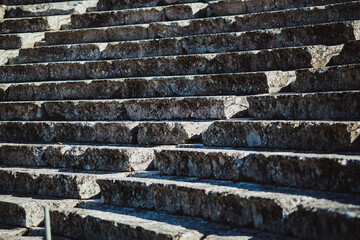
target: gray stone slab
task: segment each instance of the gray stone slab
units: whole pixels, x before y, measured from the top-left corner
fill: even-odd
[[[330,191],[347,192],[360,193],[360,180],[358,175],[360,164],[360,155],[329,154],[319,153],[308,153],[276,151],[258,151],[250,149],[242,149],[238,150],[232,149],[191,148],[181,147],[183,148],[169,147],[155,151],[157,165],[161,174],[168,175],[186,176],[235,181],[247,181],[301,188],[306,188]]]
[[[360,143],[359,139],[360,133],[360,122],[356,121],[349,122],[331,121],[289,121],[251,120],[227,120],[225,121],[217,121],[209,127],[209,128],[203,135],[204,144],[208,146],[221,147],[249,147],[279,149],[302,150],[335,151],[359,151],[360,147]]]
[[[117,179],[113,178],[109,179],[97,180],[101,188],[101,194],[105,204],[138,208],[148,209],[205,218],[220,222],[229,223],[239,226],[252,226],[258,229],[287,234],[300,238],[335,238],[345,236],[351,238],[358,235],[360,210],[358,195],[350,195],[320,192],[246,183],[238,183],[206,180],[202,181],[195,178],[177,178],[161,177],[154,175],[134,174],[135,178]]]

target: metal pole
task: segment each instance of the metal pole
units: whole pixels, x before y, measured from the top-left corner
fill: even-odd
[[[44,207],[45,219],[45,226],[46,236],[46,240],[51,240],[51,231],[50,220],[49,207],[47,206]]]

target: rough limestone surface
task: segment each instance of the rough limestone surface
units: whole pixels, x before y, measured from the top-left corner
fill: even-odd
[[[27,231],[27,229],[26,228],[14,227],[0,224],[0,239],[8,239],[24,235]]]
[[[129,207],[160,210],[176,214],[183,214],[196,217],[208,218],[215,221],[231,223],[238,226],[252,226],[258,229],[288,234],[302,238],[309,238],[316,236],[323,238],[336,236],[341,238],[343,231],[354,237],[359,234],[358,226],[360,214],[359,210],[359,197],[355,195],[330,194],[323,192],[317,192],[272,186],[246,183],[238,183],[215,181],[203,181],[193,178],[185,178],[177,179],[173,178],[141,175],[134,174],[134,178],[119,179],[111,178],[97,181],[101,188],[101,194],[105,204]],[[323,227],[316,228],[317,224],[312,225],[308,224],[314,219],[320,220]]]
[[[159,149],[155,151],[156,163],[161,174],[166,175],[189,176],[205,178],[238,181],[248,181],[269,184],[316,189],[331,191],[360,193],[360,180],[358,174],[360,163],[360,156],[352,156],[337,154],[304,153],[260,151],[252,150],[223,149],[199,148],[201,149],[178,148],[174,148]]]
[[[0,5],[0,21],[2,21],[5,15],[6,10],[6,6],[4,5]]]
[[[74,207],[80,202],[77,200],[49,199],[43,199],[36,197],[23,197],[8,195],[0,195],[0,219],[1,223],[15,226],[26,227],[33,227],[38,226],[43,223],[44,217],[44,213],[43,206],[49,206],[50,209],[63,208]]]
[[[99,171],[124,172],[147,170],[153,168],[154,152],[154,147],[145,147],[141,148],[133,146],[128,147],[108,146],[74,145],[56,145],[34,144],[0,144],[0,165],[13,166],[43,167],[56,168],[63,168],[84,170]]]
[[[325,151],[346,151],[350,150],[357,151],[360,149],[360,123],[356,121],[341,122],[339,121],[293,121],[239,120],[227,120],[214,122],[202,136],[206,146],[221,147],[250,147],[279,149]]]

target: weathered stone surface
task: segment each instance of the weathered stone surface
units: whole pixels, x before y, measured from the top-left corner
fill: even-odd
[[[8,239],[24,235],[27,231],[27,229],[26,228],[22,228],[5,225],[0,224],[0,239],[3,240]]]
[[[222,96],[220,97],[197,97],[175,98],[159,98],[145,99],[123,100],[94,100],[43,102],[4,102],[0,103],[0,109],[1,113],[0,120],[4,121],[19,120],[54,120],[77,121],[94,121],[135,120],[175,120],[198,119],[202,120],[211,119],[227,119],[236,116],[246,116],[246,112],[248,105],[247,101],[245,97],[231,96]]]
[[[2,21],[5,15],[6,7],[5,5],[0,5],[0,21]]]
[[[343,92],[328,92],[316,93],[294,94],[261,95],[246,97],[249,103],[248,112],[249,116],[259,119],[280,119],[317,120],[360,120],[360,91],[345,91]]]
[[[285,186],[333,191],[360,193],[360,181],[358,173],[360,166],[360,155],[353,156],[337,154],[305,153],[266,151],[221,149],[173,148],[168,148],[156,150],[156,163],[161,174],[168,175],[187,176],[238,181],[247,181]]]
[[[28,227],[39,226],[43,222],[44,218],[44,213],[43,206],[49,206],[49,208],[53,210],[57,208],[66,208],[73,207],[80,202],[77,200],[71,200],[49,199],[42,199],[30,197],[22,197],[7,195],[0,195],[0,223],[11,225],[24,227]]]
[[[0,84],[0,100],[4,101],[25,100],[55,100],[78,99],[103,99],[140,98],[182,96],[204,96],[227,95],[247,95],[261,93],[270,93],[277,92],[288,85],[292,78],[295,78],[295,73],[276,71],[274,72],[244,73],[226,74],[193,75],[183,76],[156,77],[92,80],[86,80],[54,82],[23,83],[5,84]]]
[[[280,11],[231,16],[188,20],[157,22],[146,24],[131,25],[114,27],[96,28],[51,32],[46,32],[45,37],[46,43],[50,45],[71,43],[100,42],[148,39],[206,34],[222,33],[227,32],[237,32],[253,30],[285,27],[306,25],[349,20],[357,20],[360,13],[360,5],[357,1],[317,7],[303,8]]]
[[[32,32],[30,33],[10,34],[0,34],[0,49],[14,49],[25,48],[29,48],[34,46],[36,42],[38,42],[42,40],[44,36],[44,32]]]
[[[106,177],[106,174],[102,174],[79,172],[69,172],[64,170],[54,169],[21,168],[1,167],[0,170],[0,192],[5,193],[33,194],[34,195],[75,199],[88,199],[98,194],[100,190],[98,185],[95,180],[100,177]],[[126,176],[125,172],[124,173],[110,174],[108,176],[116,176],[120,178]]]
[[[350,41],[344,44],[344,46],[341,52],[337,55],[333,57],[332,58],[328,64],[328,65],[332,66],[337,65],[349,64],[356,63],[360,63],[360,55],[359,51],[360,45],[360,40],[356,40],[358,41]]]
[[[141,8],[131,9],[119,11],[93,12],[88,13],[79,15],[72,15],[71,20],[71,28],[76,29],[81,28],[100,27],[137,24],[162,21],[180,20],[204,17],[206,16],[206,9],[208,6],[208,4],[200,3],[193,3],[191,4],[183,4],[171,5],[163,7]]]
[[[17,18],[28,17],[45,16],[62,15],[75,14],[73,13],[80,14],[85,13],[87,8],[95,8],[97,1],[93,1],[67,1],[56,3],[44,3],[32,5],[28,5],[8,6],[6,11],[5,18]]]
[[[202,133],[210,126],[211,122],[189,121],[173,121],[155,122],[151,121],[145,122],[123,121],[125,122],[0,122],[0,141],[13,142],[50,142],[55,143],[59,142],[78,143],[134,144],[153,145],[179,144],[187,141],[200,140]]]
[[[21,82],[55,80],[84,79],[91,79],[125,77],[150,76],[162,76],[202,74],[207,73],[211,74],[222,73],[245,72],[275,70],[291,70],[300,68],[319,67],[324,67],[332,57],[341,51],[342,45],[329,46],[319,45],[305,47],[283,48],[265,50],[237,52],[213,54],[206,54],[175,56],[167,56],[147,58],[138,58],[107,61],[85,62],[64,62],[2,66],[0,68],[0,82]]]
[[[209,129],[202,135],[204,144],[208,146],[237,147],[249,147],[266,148],[302,150],[337,151],[346,151],[350,150],[357,151],[360,149],[360,122],[342,122],[320,121],[272,121],[250,120],[227,120],[225,121],[217,121],[209,127]]]
[[[242,228],[240,229],[235,229],[216,223],[205,221],[199,218],[195,218],[183,216],[177,216],[171,215],[161,212],[156,212],[127,208],[116,208],[109,206],[104,206],[98,205],[95,207],[77,208],[57,210],[51,212],[51,221],[57,223],[52,232],[70,237],[86,239],[131,239],[204,239],[204,237],[216,237],[219,239],[232,239],[243,240],[252,238],[255,239],[289,239],[280,235]]]
[[[126,172],[143,170],[147,170],[153,168],[154,152],[154,148],[148,148],[131,146],[127,147],[82,145],[56,145],[34,144],[0,144],[0,165],[13,166],[61,168],[97,171]]]
[[[356,90],[360,89],[360,64],[354,64],[352,65],[345,65],[341,66],[327,67],[315,69],[302,69],[296,71],[296,79],[290,83],[291,91],[298,92],[314,92],[335,91]]]
[[[359,31],[357,26],[358,21],[341,22],[312,25],[301,27],[294,27],[235,33],[214,34],[174,38],[168,38],[148,40],[102,43],[96,43],[65,45],[47,46],[33,48],[21,49],[18,56],[8,62],[12,64],[25,63],[46,62],[61,61],[115,59],[147,57],[174,55],[213,53],[251,50],[312,45],[321,44],[330,45],[341,44],[356,39],[356,35]]]
[[[58,2],[62,2],[65,0],[0,0],[0,4],[4,4],[9,6],[18,5],[23,5],[34,4],[45,3]],[[66,0],[69,1],[86,1],[84,0]]]
[[[273,2],[269,1],[265,1],[259,2],[255,1],[211,1],[205,0],[201,2],[213,2],[223,4],[218,6],[219,9],[212,9],[212,11],[230,11],[226,14],[228,15],[232,13],[232,11],[244,13],[250,12],[274,10],[304,6],[309,6],[326,4],[342,2],[338,0],[310,0],[298,2],[294,1],[278,1],[277,4],[273,4]],[[126,9],[130,8],[147,7],[175,4],[188,3],[196,2],[196,0],[164,0],[166,1],[158,0],[143,0],[134,2],[132,1],[101,0],[100,0],[98,4],[98,9],[101,10]]]
[[[16,33],[35,32],[39,32],[51,30],[60,30],[61,26],[70,23],[70,15],[60,15],[58,16],[36,17],[32,18],[12,19],[4,19],[0,24],[0,33]]]
[[[98,181],[105,204],[139,208],[160,210],[173,213],[206,218],[220,222],[231,223],[238,226],[252,226],[258,229],[288,234],[300,238],[310,238],[316,236],[320,238],[338,238],[344,235],[354,237],[359,234],[359,222],[360,212],[359,199],[357,195],[329,194],[322,192],[309,191],[245,183],[238,183],[215,181],[200,181],[193,178],[185,178],[177,179],[144,175],[143,178],[109,179]],[[320,221],[317,225],[313,219]]]

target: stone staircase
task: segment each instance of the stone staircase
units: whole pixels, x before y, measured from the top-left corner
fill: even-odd
[[[64,2],[60,0],[0,0],[0,105],[0,239],[42,239],[44,232],[43,206],[49,206],[54,239],[339,239],[360,239],[360,1],[320,0],[293,1],[247,0],[78,0]]]

